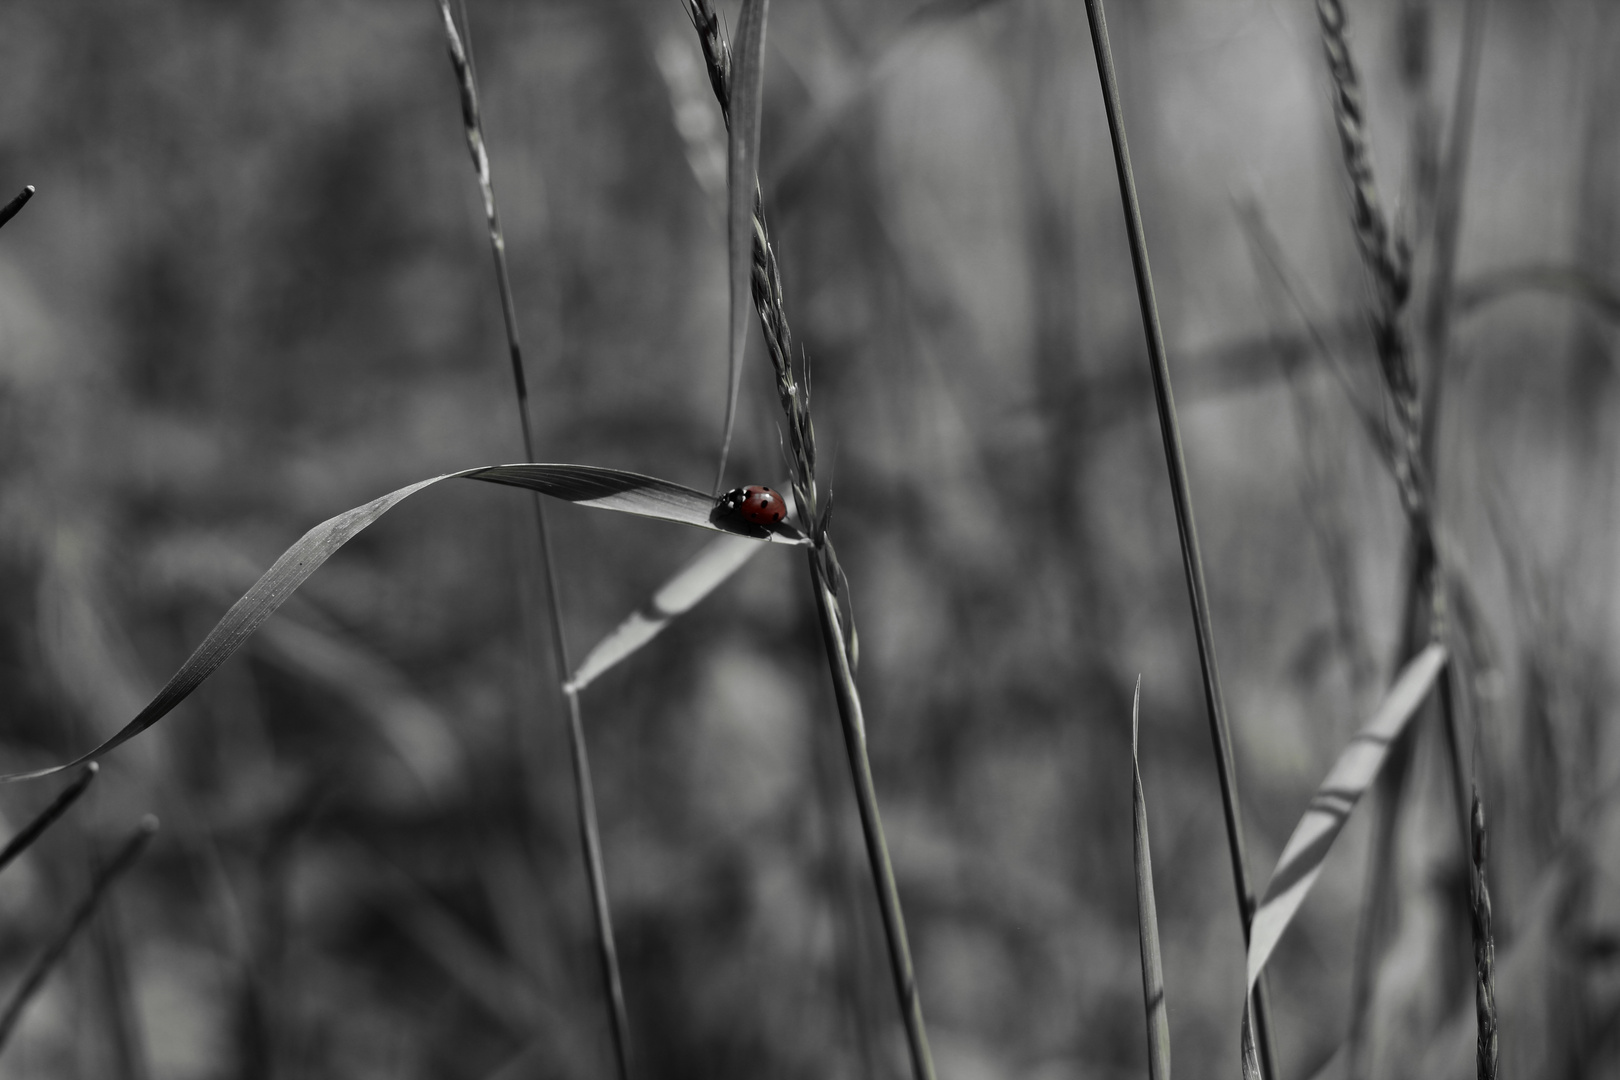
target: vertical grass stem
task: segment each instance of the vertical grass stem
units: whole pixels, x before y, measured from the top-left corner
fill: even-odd
[[[1116,165],[1135,280],[1146,337],[1160,429],[1163,440],[1196,635],[1206,706],[1217,765],[1234,882],[1246,948],[1254,904],[1253,890],[1249,880],[1231,741],[1215,654],[1212,625],[1182,443],[1176,417],[1165,345],[1152,280],[1144,229],[1125,132],[1118,81],[1107,32],[1102,0],[1085,0]],[[1262,1068],[1267,1076],[1275,1076],[1268,996],[1263,982],[1256,990],[1253,1011]]]
[[[541,495],[534,493],[532,501],[539,552],[546,583],[547,605],[558,685],[563,686],[578,816],[618,1075],[624,1080],[631,1077],[628,1021],[606,887],[594,790],[577,694],[566,690],[571,671],[561,615],[557,576]],[[497,282],[526,460],[535,460],[533,425],[512,287],[482,125],[470,41],[464,45],[448,0],[438,0],[451,60],[459,85],[466,139],[482,194]]]
[[[915,1080],[935,1080],[936,1075],[927,1036],[897,886],[879,814],[867,748],[863,712],[839,623],[837,600],[825,576],[820,553],[812,550],[808,556],[820,623],[851,768],[864,840],[878,893],[892,974],[904,1024]]]

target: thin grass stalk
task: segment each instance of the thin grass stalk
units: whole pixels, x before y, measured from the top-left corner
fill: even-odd
[[[1488,841],[1481,801],[1476,786],[1472,791],[1470,822],[1470,907],[1476,978],[1475,990],[1477,1031],[1476,1064],[1477,1080],[1496,1080],[1498,1060],[1498,1026],[1494,981],[1494,948],[1491,901],[1486,879],[1486,866]]]
[[[1219,778],[1231,866],[1246,949],[1254,905],[1254,894],[1248,872],[1233,752],[1215,652],[1212,624],[1183,448],[1175,410],[1166,350],[1151,275],[1143,222],[1126,139],[1118,80],[1107,32],[1102,0],[1085,0],[1117,170],[1136,285],[1142,317],[1195,630],[1207,711]],[[1256,989],[1252,1006],[1261,1066],[1266,1076],[1276,1076],[1268,995],[1263,980]]]
[[[1485,25],[1485,0],[1468,0],[1465,8],[1462,51],[1451,120],[1436,205],[1434,268],[1424,315],[1424,340],[1429,372],[1425,390],[1419,445],[1424,475],[1429,479],[1432,500],[1439,479],[1439,424],[1450,361],[1450,323],[1455,297],[1456,261],[1462,215],[1464,181],[1469,158]],[[1441,688],[1440,701],[1464,850],[1471,849],[1471,813],[1464,805],[1466,786],[1457,708],[1466,695],[1462,682],[1465,676],[1461,663],[1450,665]],[[1437,559],[1435,589],[1444,591],[1446,574],[1438,540],[1431,540]]]
[[[631,1068],[628,1020],[605,880],[597,812],[578,696],[566,689],[571,672],[561,610],[556,569],[541,495],[533,492],[531,499],[540,556],[546,582],[547,608],[553,646],[556,682],[564,689],[568,736],[575,782],[576,808],[585,860],[616,1063],[621,1080],[630,1080]],[[462,23],[468,36],[465,47],[447,0],[438,0],[452,63],[458,80],[466,139],[482,195],[500,299],[526,461],[535,461],[534,426],[504,239],[483,130],[465,6],[461,0]]]
[[[86,895],[75,909],[68,922],[36,960],[0,1011],[0,1049],[7,1044],[24,1010],[71,945],[95,913],[108,890],[136,861],[158,828],[156,817],[146,815],[110,862],[99,871]]]
[[[794,367],[792,340],[776,254],[770,240],[756,181],[753,194],[753,228],[751,289],[775,375],[779,402],[784,414],[794,497],[813,544],[808,554],[810,574],[852,776],[865,845],[883,920],[889,961],[916,1080],[934,1080],[936,1074],[927,1037],[896,881],[881,823],[869,759],[862,706],[853,675],[855,635],[848,607],[847,584],[828,533],[832,500],[817,501],[815,433],[810,413],[808,377],[801,381]],[[698,36],[713,89],[728,128],[732,122],[732,53],[711,0],[683,0]]]
[[[914,1076],[919,1080],[935,1080],[936,1075],[926,1032],[898,891],[879,813],[868,753],[863,711],[839,624],[838,604],[819,553],[809,552],[810,571],[824,644],[832,671],[833,684],[852,774],[865,845],[878,894],[892,972],[907,1037]]]
[[[91,762],[85,766],[79,777],[67,787],[39,814],[0,851],[0,871],[4,869],[21,854],[25,851],[83,795],[99,772],[99,763]]]
[[[91,923],[89,933],[95,947],[100,967],[101,980],[97,988],[102,992],[106,1013],[104,1025],[114,1056],[113,1080],[150,1080],[151,1074],[146,1043],[134,993],[129,961],[129,942],[119,918],[118,897],[110,893],[103,901],[100,916]]]

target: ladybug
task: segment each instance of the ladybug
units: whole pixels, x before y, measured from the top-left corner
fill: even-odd
[[[780,494],[771,488],[759,485],[750,485],[733,489],[718,497],[710,516],[711,522],[719,527],[757,537],[767,536],[786,520],[787,512],[786,502]]]

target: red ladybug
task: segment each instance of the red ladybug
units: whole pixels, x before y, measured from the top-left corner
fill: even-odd
[[[773,489],[758,484],[730,490],[719,497],[711,514],[711,522],[752,535],[764,535],[786,520],[787,513],[785,499]]]

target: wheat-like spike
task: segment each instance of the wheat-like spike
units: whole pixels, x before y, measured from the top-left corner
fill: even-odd
[[[1404,239],[1392,232],[1379,194],[1366,128],[1365,106],[1358,71],[1345,34],[1346,17],[1340,0],[1317,0],[1318,17],[1332,88],[1332,104],[1352,202],[1351,220],[1357,243],[1377,297],[1370,317],[1377,356],[1407,442],[1415,449],[1420,410],[1418,380],[1403,319],[1411,285],[1411,252]],[[1404,500],[1412,503],[1415,489],[1409,469],[1400,479]]]

